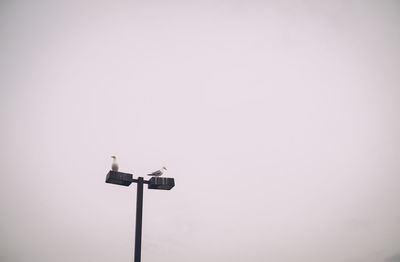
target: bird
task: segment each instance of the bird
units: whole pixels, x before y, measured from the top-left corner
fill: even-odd
[[[111,168],[112,171],[118,172],[119,166],[117,161],[116,156],[112,156],[110,157],[114,159],[113,160]]]
[[[163,166],[161,169],[154,172],[150,174],[147,175],[149,176],[153,176],[158,177],[162,175],[166,170],[167,172],[167,168]]]

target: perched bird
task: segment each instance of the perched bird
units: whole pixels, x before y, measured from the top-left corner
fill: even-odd
[[[119,167],[118,164],[116,157],[117,156],[112,156],[110,157],[114,159],[113,160],[111,168],[112,171],[118,172]]]
[[[150,174],[147,175],[150,176],[158,176],[156,177],[160,176],[167,170],[166,167],[162,167],[161,169]]]

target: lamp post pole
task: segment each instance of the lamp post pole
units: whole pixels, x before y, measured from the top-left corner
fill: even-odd
[[[172,189],[175,185],[174,178],[162,177],[153,177],[149,180],[146,180],[142,177],[138,177],[138,179],[134,179],[132,174],[114,171],[109,171],[106,177],[106,183],[108,183],[123,186],[128,186],[132,183],[137,183],[137,192],[136,215],[135,242],[134,262],[141,262],[141,251],[142,229],[143,200],[143,190],[144,184],[148,184],[148,189],[164,190],[168,190]]]
[[[134,262],[140,262],[141,260],[141,248],[142,228],[142,222],[143,202],[143,187],[144,181],[143,177],[139,177],[137,183],[137,194],[136,213],[136,217],[135,238],[135,247],[134,258]]]

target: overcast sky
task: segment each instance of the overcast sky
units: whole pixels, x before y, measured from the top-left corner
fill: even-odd
[[[140,176],[164,166],[168,168],[167,176],[175,178],[176,186],[170,191],[144,190],[144,203],[142,260],[170,262],[271,261],[280,262],[400,262],[400,3],[396,1],[235,1],[0,1],[0,172],[0,260],[6,262],[84,262],[133,261],[136,185],[127,188],[103,183],[111,164],[111,154],[118,157],[121,171]]]

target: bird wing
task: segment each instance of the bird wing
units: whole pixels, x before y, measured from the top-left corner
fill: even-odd
[[[162,174],[163,173],[159,170],[154,172],[148,175],[152,176],[161,176]]]

